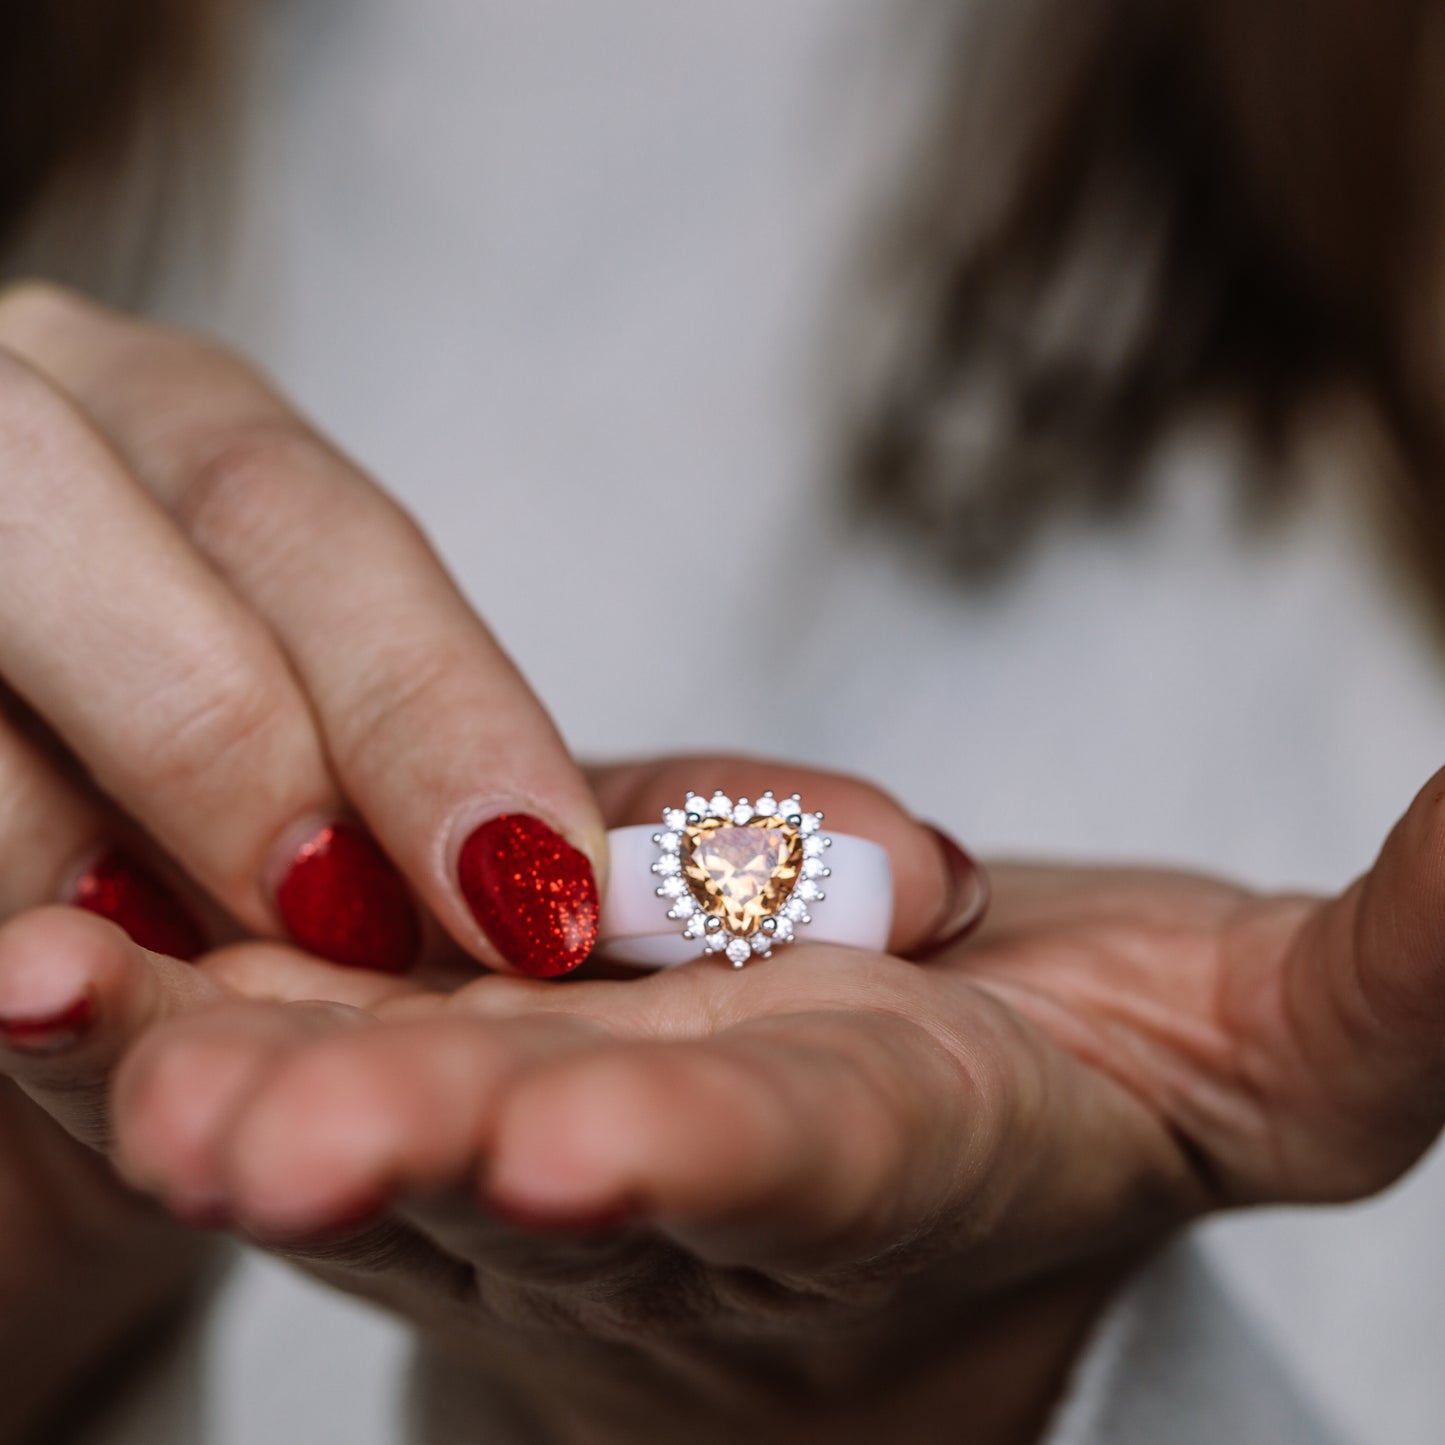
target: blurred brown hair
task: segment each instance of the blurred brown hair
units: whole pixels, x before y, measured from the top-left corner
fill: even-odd
[[[188,146],[201,140],[216,109],[223,16],[232,8],[221,0],[29,0],[8,8],[0,48],[0,251],[7,273],[29,269],[111,291],[133,291],[153,255],[162,220],[173,211],[177,194],[205,170],[195,145],[195,169],[188,168]]]
[[[1146,452],[1167,424],[1195,404],[1225,402],[1280,462],[1300,420],[1345,393],[1362,402],[1393,445],[1393,515],[1433,583],[1445,553],[1445,166],[1445,25],[1439,0],[960,0],[957,57],[896,236],[885,312],[891,334],[857,468],[859,498],[909,525],[962,576],[986,576],[1011,562],[1054,514],[1111,511],[1137,498]],[[0,51],[0,250],[8,264],[113,291],[132,289],[174,198],[205,168],[223,47],[227,0],[36,0],[14,7]],[[1265,502],[1285,493],[1291,469],[1277,464],[1259,469],[1254,495]]]
[[[1445,475],[1440,418],[1445,412],[1445,232],[1442,228],[1445,48],[1441,6],[1429,0],[994,0],[972,7],[957,41],[960,56],[891,255],[890,297],[895,329],[860,452],[859,493],[866,505],[905,521],[964,576],[986,576],[1010,562],[1053,514],[1106,513],[1137,497],[1146,453],[1168,422],[1193,405],[1225,403],[1245,419],[1275,465],[1260,468],[1255,490],[1268,502],[1288,487],[1288,445],[1316,404],[1348,393],[1392,442],[1394,516],[1436,572],[1445,553]]]

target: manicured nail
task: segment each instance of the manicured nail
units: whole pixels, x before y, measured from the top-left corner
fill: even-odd
[[[305,950],[337,964],[386,972],[403,972],[414,963],[421,943],[418,914],[403,877],[363,827],[347,822],[332,822],[299,847],[276,891],[277,908],[291,937]]]
[[[987,870],[947,833],[932,824],[925,824],[939,845],[948,870],[948,900],[939,925],[932,938],[912,953],[913,958],[933,956],[959,943],[979,926],[987,912],[991,891]]]
[[[111,848],[97,857],[72,885],[67,902],[105,918],[121,927],[137,944],[154,952],[187,961],[197,958],[208,946],[204,930],[181,898],[156,873],[121,849]]]
[[[587,857],[541,820],[526,814],[502,814],[480,825],[464,842],[458,858],[459,887],[476,920],[499,953],[522,972],[536,978],[559,977],[583,963],[596,941],[600,905],[595,875]]]
[[[95,1012],[91,999],[84,995],[69,1004],[50,1012],[31,1015],[0,1015],[0,1039],[10,1048],[21,1053],[42,1054],[61,1052],[79,1042],[94,1022]]]

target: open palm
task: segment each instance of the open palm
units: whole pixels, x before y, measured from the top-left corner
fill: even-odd
[[[878,1409],[899,1429],[901,1399],[951,1399],[987,1381],[988,1404],[972,1403],[976,1439],[1028,1439],[1087,1318],[1122,1269],[1183,1221],[1218,1206],[1353,1198],[1389,1184],[1429,1146],[1442,1122],[1440,1019],[1445,1009],[1445,784],[1437,780],[1418,798],[1370,874],[1340,899],[1264,898],[1210,879],[1142,870],[1002,866],[987,923],[924,961],[801,944],[738,973],[709,961],[639,979],[580,978],[559,986],[491,975],[449,989],[339,970],[270,944],[228,949],[196,972],[139,951],[97,920],[49,909],[0,932],[0,977],[70,968],[97,1006],[97,1028],[65,1056],[9,1058],[9,1071],[76,1133],[114,1149],[123,1174],[188,1217],[227,1222],[343,1286],[403,1310],[555,1427],[640,1409],[695,1421],[703,1399],[719,1432],[801,1406],[835,1412],[832,1438],[876,1438]],[[742,762],[612,769],[597,784],[612,822],[643,821],[692,782],[747,792],[799,778],[837,827],[888,845],[899,877],[898,953],[916,952],[950,910],[949,877],[932,835],[860,784]],[[1011,1328],[1031,1341],[1029,1350],[998,1353]]]

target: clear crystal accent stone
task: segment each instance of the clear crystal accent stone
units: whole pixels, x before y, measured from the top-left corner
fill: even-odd
[[[734,938],[728,942],[726,949],[727,956],[736,966],[740,966],[748,961],[753,952],[753,947],[746,939]]]

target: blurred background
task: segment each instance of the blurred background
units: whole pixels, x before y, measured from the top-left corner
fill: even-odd
[[[1021,0],[926,8],[901,0],[610,0],[299,0],[267,7],[224,119],[184,131],[165,255],[151,270],[151,308],[234,341],[411,507],[584,756],[718,748],[792,756],[874,777],[983,853],[1177,862],[1271,888],[1337,889],[1367,865],[1396,815],[1445,757],[1433,462],[1443,241],[1433,233],[1433,7],[1324,0],[1303,17],[1284,4]],[[1436,1156],[1387,1198],[1351,1209],[1281,1212],[1209,1225],[1206,1246],[1232,1297],[1329,1417],[1360,1440],[1423,1445],[1441,1438],[1437,1343],[1445,1329],[1445,1166]],[[403,1335],[271,1264],[250,1262],[234,1276],[188,1369],[206,1378],[204,1439],[214,1445],[389,1441]]]

